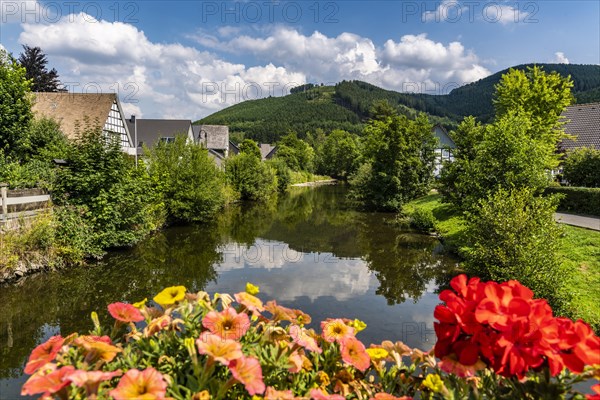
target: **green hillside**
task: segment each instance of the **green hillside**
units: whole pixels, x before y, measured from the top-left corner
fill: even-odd
[[[229,125],[231,133],[241,133],[260,142],[274,142],[289,131],[296,131],[300,137],[319,128],[327,132],[333,129],[343,129],[356,133],[360,132],[363,123],[368,117],[369,110],[375,101],[386,100],[397,108],[401,113],[409,116],[419,112],[427,112],[434,123],[440,123],[450,128],[465,116],[472,115],[485,122],[489,121],[493,114],[492,98],[495,86],[507,69],[480,80],[452,90],[449,94],[441,95],[403,93],[388,90],[360,81],[343,81],[334,86],[324,86],[304,85],[286,96],[247,101],[227,108],[196,122],[200,123]],[[538,64],[548,72],[555,71],[564,76],[570,75],[574,82],[573,94],[578,103],[596,102],[600,100],[600,65]],[[517,69],[524,69],[532,64],[513,67]]]

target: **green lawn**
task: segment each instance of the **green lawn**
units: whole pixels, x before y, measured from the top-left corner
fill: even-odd
[[[570,315],[574,319],[580,318],[592,325],[596,332],[600,331],[600,232],[571,226],[563,225],[564,233],[558,250],[563,263],[574,273],[570,277],[566,277],[568,286],[574,295]],[[438,233],[442,236],[447,248],[456,253],[464,242],[465,225],[464,220],[454,208],[447,204],[442,204],[440,194],[430,194],[408,203],[404,208],[407,213],[417,208],[430,209],[438,221],[437,226]]]

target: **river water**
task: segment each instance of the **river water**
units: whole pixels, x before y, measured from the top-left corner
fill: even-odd
[[[357,336],[366,344],[385,340],[401,340],[409,345],[428,350],[434,345],[433,309],[439,303],[436,290],[456,264],[456,260],[443,253],[443,248],[436,238],[398,230],[391,224],[394,214],[356,212],[345,203],[346,188],[341,185],[293,189],[277,201],[266,204],[243,204],[226,209],[212,223],[200,226],[173,227],[157,233],[131,249],[112,252],[101,261],[90,266],[31,276],[15,285],[0,288],[0,399],[18,398],[21,385],[26,378],[21,371],[32,348],[54,334],[88,331],[91,327],[90,313],[98,310],[101,320],[108,321],[107,305],[116,301],[133,302],[152,297],[166,286],[183,285],[189,290],[228,293],[243,291],[247,281],[260,286],[262,301],[274,299],[286,307],[299,308],[312,316],[312,326],[319,331],[319,321],[329,317],[357,318],[366,322],[368,328]]]

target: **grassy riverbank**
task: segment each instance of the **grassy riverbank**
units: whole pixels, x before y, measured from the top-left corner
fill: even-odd
[[[562,225],[564,233],[561,238],[558,251],[562,262],[572,274],[566,278],[568,288],[573,295],[573,299],[570,309],[570,317],[575,318],[580,318],[591,324],[596,331],[600,331],[600,246],[600,232],[572,226]],[[458,211],[448,204],[442,204],[440,194],[430,194],[408,203],[405,207],[407,214],[417,209],[430,210],[437,220],[436,230],[444,239],[446,245],[452,252],[460,254],[460,248],[466,245],[465,236],[465,221]]]

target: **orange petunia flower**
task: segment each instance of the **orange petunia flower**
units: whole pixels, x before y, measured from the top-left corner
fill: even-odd
[[[296,398],[293,394],[291,390],[281,391],[276,390],[272,387],[267,387],[264,397],[265,400],[295,400]]]
[[[76,369],[72,366],[65,366],[58,369],[56,364],[49,363],[38,369],[36,373],[30,377],[21,389],[21,396],[43,393],[42,397],[49,397],[53,394],[58,392],[65,387],[70,384],[69,375]]]
[[[473,365],[464,365],[459,362],[455,355],[450,355],[442,358],[437,364],[440,369],[446,372],[451,373],[460,377],[470,377],[475,376],[477,371],[485,369],[486,365],[483,361],[479,360]]]
[[[308,330],[302,327],[295,325],[291,325],[289,329],[289,333],[292,338],[294,342],[308,350],[319,353],[322,353],[322,349],[319,347],[315,338],[310,335]]]
[[[139,322],[145,319],[137,308],[130,304],[120,302],[116,302],[108,305],[108,310],[112,317],[119,321],[127,323],[132,322]]]
[[[210,356],[224,365],[228,365],[233,360],[243,357],[243,354],[241,350],[241,344],[235,340],[227,339],[223,339],[216,335],[209,332],[203,332],[197,340],[196,344],[199,353]]]
[[[297,309],[292,309],[289,314],[291,323],[299,325],[305,325],[310,324],[312,320],[310,316],[302,311]]]
[[[248,315],[244,313],[238,313],[234,308],[230,307],[219,313],[212,311],[205,316],[202,322],[203,326],[209,330],[212,333],[224,339],[229,339],[238,340],[248,331],[250,324]]]
[[[271,300],[266,303],[265,309],[273,315],[271,319],[275,322],[280,321],[291,321],[292,315],[294,314],[293,310],[283,306],[277,305],[276,300]]]
[[[327,393],[321,389],[312,389],[310,392],[310,398],[314,400],[345,400],[345,397],[341,395],[335,394],[331,394]]]
[[[172,322],[172,318],[168,315],[163,315],[158,317],[151,320],[144,330],[144,337],[149,337],[168,327]]]
[[[54,359],[61,348],[65,340],[62,336],[58,335],[50,338],[44,343],[37,346],[32,352],[25,367],[24,372],[27,374],[32,374],[41,367]]]
[[[343,320],[339,319],[330,319],[321,322],[322,335],[324,339],[328,342],[332,343],[336,341],[341,343],[345,339],[350,337],[354,337],[354,329],[346,324]]]
[[[110,391],[110,395],[117,400],[135,399],[138,400],[165,399],[167,384],[162,374],[152,367],[150,367],[142,371],[136,369],[132,369],[126,372],[119,382],[116,388]]]
[[[72,373],[68,377],[70,381],[74,384],[79,387],[84,387],[86,390],[86,395],[88,398],[96,394],[99,386],[101,382],[109,380],[114,377],[123,375],[121,370],[109,372],[99,371],[93,371],[77,370]]]
[[[357,339],[353,337],[349,337],[342,341],[341,346],[341,352],[342,360],[348,364],[353,366],[359,370],[363,372],[370,366],[371,361],[369,356],[362,342]]]
[[[90,336],[81,336],[74,341],[74,344],[83,348],[86,354],[85,359],[86,362],[91,363],[100,360],[107,362],[112,361],[121,350],[121,349],[111,344],[112,342],[108,336],[97,337],[99,336],[88,335]]]
[[[244,357],[231,361],[229,365],[229,368],[234,378],[245,386],[246,391],[251,395],[262,394],[265,390],[265,385],[263,381],[262,370],[259,362],[255,357]]]
[[[235,298],[238,303],[243,305],[255,315],[260,315],[260,312],[264,311],[265,309],[261,300],[253,295],[246,292],[241,292],[234,295]]]

